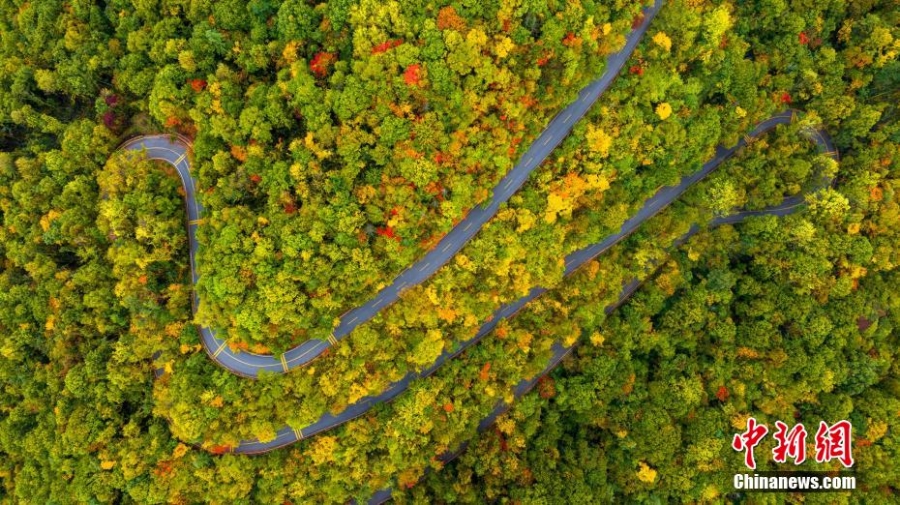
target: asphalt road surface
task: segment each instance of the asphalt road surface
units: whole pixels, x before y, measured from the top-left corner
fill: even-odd
[[[262,370],[279,373],[304,365],[397,299],[403,290],[424,281],[458,252],[524,183],[530,174],[570,132],[573,124],[583,116],[619,73],[664,1],[659,0],[644,11],[643,21],[628,35],[626,47],[610,57],[603,75],[580,92],[579,98],[556,116],[532,144],[512,170],[498,184],[489,203],[473,208],[433,249],[365,304],[346,313],[328,340],[308,340],[279,357],[231,350],[210,328],[200,327],[200,333],[204,349],[216,363],[237,374],[253,378]],[[445,363],[476,343],[493,330],[501,320],[513,317],[525,305],[545,292],[543,287],[534,287],[525,297],[499,308],[474,337],[441,354],[429,368],[420,373],[410,373],[377,396],[362,398],[337,415],[327,413],[310,425],[300,428],[286,426],[278,430],[274,439],[264,442],[255,439],[242,441],[230,451],[239,454],[258,454],[279,448],[335,427],[361,415],[377,404],[391,400],[407,389],[413,380],[430,375]],[[661,188],[632,216],[622,226],[620,231],[566,256],[565,261],[567,276],[634,232],[641,224],[665,208],[696,183],[703,179],[752,140],[769,132],[777,126],[793,122],[798,112],[784,111],[760,123],[733,147],[717,147],[714,156],[696,172],[683,178],[677,185]],[[185,190],[192,282],[196,284],[200,276],[195,259],[198,246],[195,234],[204,210],[196,198],[196,182],[190,173],[189,144],[183,139],[167,135],[155,135],[131,139],[121,149],[143,151],[149,159],[167,161],[177,170]],[[754,211],[743,211],[715,219],[710,226],[738,223],[751,216],[766,215],[784,216],[800,208],[804,202],[804,195],[795,195],[770,208]],[[518,398],[532,389],[538,380],[560,363],[574,348],[557,342],[544,370],[534,377],[522,380],[513,391]],[[815,130],[809,137],[823,152],[837,160],[837,152],[830,136],[825,131]],[[641,285],[636,278],[625,285],[617,301],[604,309],[608,314],[626,301]],[[501,401],[489,416],[479,424],[482,431],[509,407]],[[380,503],[390,497],[390,490],[381,490],[371,498],[370,503]],[[693,225],[672,247],[677,247],[701,229]],[[442,456],[445,461],[452,459],[464,449],[465,445]],[[195,292],[193,300],[195,311],[199,301]]]

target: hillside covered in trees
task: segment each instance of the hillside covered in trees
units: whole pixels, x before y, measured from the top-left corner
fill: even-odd
[[[197,326],[213,327],[233,351],[281,354],[306,339],[327,339],[341,315],[366,301],[429,251],[474,208],[483,204],[553,117],[606,69],[607,57],[621,49],[649,2],[496,0],[479,2],[114,0],[102,3],[38,0],[0,5],[0,356],[0,503],[346,503],[390,488],[396,501],[423,503],[581,503],[591,501],[745,501],[730,483],[744,462],[730,442],[752,416],[767,424],[851,420],[859,491],[803,496],[807,502],[896,502],[900,475],[900,295],[900,114],[900,4],[895,0],[666,1],[613,84],[525,184],[449,262],[305,367],[248,380],[216,366],[199,343]],[[230,453],[242,439],[271,440],[282,425],[297,430],[375,395],[473,337],[497,309],[528,294],[537,285],[548,290],[457,357],[349,423],[254,458]],[[567,277],[565,256],[614,234],[663,186],[675,185],[760,122],[790,108],[797,119],[757,139],[627,238]],[[197,232],[199,282],[191,284],[182,183],[171,166],[116,149],[127,139],[154,133],[175,133],[191,143],[190,161],[204,215]],[[799,194],[807,203],[788,216],[760,215],[732,225],[708,226],[739,209],[763,210]],[[514,399],[513,387],[543,371],[557,343],[579,347],[529,394]],[[625,284],[636,278],[642,282],[632,298],[607,315]],[[821,152],[809,138],[828,131],[840,154]],[[512,406],[486,430],[477,429],[500,401]],[[674,242],[694,225],[701,230],[682,245]],[[442,457],[466,444],[468,449],[452,463]],[[801,470],[839,469],[810,460]],[[787,469],[761,456],[761,470]],[[756,453],[771,456],[771,438]]]

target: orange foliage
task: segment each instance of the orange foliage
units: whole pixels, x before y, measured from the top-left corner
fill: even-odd
[[[420,64],[414,64],[407,67],[403,75],[405,83],[410,86],[419,85],[421,78],[421,68]]]
[[[154,474],[159,477],[166,477],[172,474],[174,468],[171,460],[163,460],[158,462],[156,467],[153,471]]]
[[[880,187],[876,186],[870,189],[870,197],[872,201],[881,201],[883,198],[883,191]]]
[[[200,79],[193,79],[189,81],[191,87],[195,92],[199,92],[206,88],[207,84],[206,80]]]
[[[724,385],[719,387],[716,393],[716,396],[719,401],[724,402],[726,401],[729,395],[728,389],[727,389]]]
[[[224,454],[230,451],[231,447],[227,445],[214,445],[209,448],[209,452],[215,455],[219,455]]]
[[[328,66],[336,60],[336,56],[334,54],[326,52],[318,52],[310,62],[309,65],[310,70],[318,77],[323,77],[327,74]]]
[[[385,52],[402,44],[403,40],[397,39],[395,40],[390,40],[374,46],[372,50],[372,54],[377,54]]]
[[[489,371],[491,367],[491,362],[487,362],[482,368],[479,374],[479,378],[482,382],[488,380],[489,376]]]
[[[437,19],[437,26],[440,30],[451,29],[458,31],[463,31],[466,27],[466,23],[464,19],[458,15],[453,6],[447,6],[440,9]]]
[[[534,97],[528,96],[523,96],[520,100],[523,105],[527,108],[528,108],[532,107],[538,103],[538,102]]]
[[[401,239],[395,232],[392,227],[388,226],[386,227],[380,227],[376,229],[376,233],[381,236],[392,239],[399,242]]]
[[[581,37],[577,37],[573,32],[568,32],[564,38],[562,44],[567,47],[577,47],[581,46],[582,42]]]
[[[435,181],[431,182],[424,187],[425,191],[435,197],[439,201],[444,201],[443,190],[443,186],[439,182]]]
[[[239,161],[244,162],[247,158],[247,154],[246,150],[242,147],[237,145],[231,145],[230,151],[233,157]]]
[[[537,66],[541,67],[548,63],[552,56],[551,52],[548,51],[543,53],[541,57],[537,59]]]

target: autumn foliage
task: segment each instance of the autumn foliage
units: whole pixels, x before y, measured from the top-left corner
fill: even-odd
[[[419,86],[421,79],[421,64],[414,64],[407,67],[403,75],[404,81],[407,85],[412,86]]]
[[[383,227],[378,227],[375,232],[380,236],[387,238],[392,239],[399,242],[401,238],[398,236],[393,228],[389,226]]]
[[[372,54],[379,54],[385,52],[402,44],[404,42],[400,39],[395,39],[384,42],[377,45],[372,48]]]
[[[466,26],[465,20],[459,16],[453,6],[445,6],[438,11],[437,24],[438,29],[443,30],[450,29],[458,31],[462,31]]]
[[[0,502],[33,503],[346,503],[390,487],[399,502],[594,503],[717,503],[744,499],[726,480],[741,462],[727,442],[748,415],[807,423],[852,418],[863,490],[823,495],[820,500],[888,502],[900,491],[900,397],[896,383],[900,222],[897,8],[887,0],[816,2],[667,2],[609,87],[583,117],[569,116],[565,105],[607,69],[642,5],[634,2],[385,2],[381,1],[171,2],[147,10],[147,2],[90,3],[33,0],[0,4],[3,20],[0,152],[0,377]],[[805,112],[737,152],[732,160],[572,275],[563,278],[568,254],[616,233],[660,187],[675,184],[772,114],[792,107]],[[439,240],[488,200],[513,166],[532,157],[538,169],[444,265],[418,285],[397,283],[398,299],[378,299],[397,276],[444,246]],[[181,179],[169,165],[110,156],[132,134],[196,131],[188,161],[203,213],[188,229],[200,243],[195,258],[189,257]],[[213,328],[240,360],[252,353],[275,353],[276,365],[260,380],[245,380],[213,364],[199,336],[200,325]],[[282,352],[305,341],[317,345],[367,301],[379,311],[303,368],[283,374]],[[716,229],[720,209],[765,208],[788,195],[799,197],[789,217],[759,216]],[[259,458],[231,454],[240,441],[274,439],[290,424],[307,439]],[[461,352],[386,403],[366,404],[407,373],[427,370],[441,352]],[[511,392],[543,371],[555,343],[581,346],[522,399]],[[359,400],[372,409],[323,433],[307,428],[321,418],[338,415]],[[809,143],[807,134],[823,124],[843,158],[837,164]],[[558,143],[539,134],[553,117],[573,128],[545,159],[535,154]],[[536,286],[548,291],[502,322],[496,312]],[[604,310],[635,276],[644,281],[618,310]],[[475,427],[501,404],[510,410],[479,435]],[[801,197],[824,173],[835,176],[835,187]],[[466,441],[469,455],[447,464],[441,457]],[[460,348],[488,322],[498,325],[471,347]],[[695,223],[702,230],[682,244],[676,240]]]
[[[725,402],[727,399],[729,395],[728,389],[727,389],[724,385],[719,387],[716,393],[716,398],[721,402]]]
[[[329,66],[336,60],[336,56],[332,53],[326,52],[318,52],[310,62],[309,65],[310,70],[318,77],[323,77],[327,74]]]

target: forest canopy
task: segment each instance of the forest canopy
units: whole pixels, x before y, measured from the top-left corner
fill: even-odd
[[[198,325],[213,327],[234,351],[280,354],[305,340],[327,338],[341,314],[361,304],[434,247],[470,210],[483,204],[552,118],[606,69],[608,56],[621,49],[648,2],[495,0],[479,2],[114,0],[102,3],[37,1],[0,6],[0,364],[0,501],[12,503],[344,503],[389,488],[400,502],[745,501],[729,481],[744,463],[730,442],[752,416],[767,424],[851,420],[861,489],[810,501],[896,501],[900,398],[898,266],[900,262],[900,10],[895,0],[754,1],[672,0],[665,3],[611,87],[493,218],[446,265],[303,369],[246,380],[215,365],[199,343]],[[283,425],[297,430],[429,367],[438,355],[471,338],[496,309],[527,294],[536,285],[548,291],[403,394],[334,429],[255,458],[227,454],[241,439],[271,440]],[[616,232],[660,187],[674,184],[773,115],[793,107],[798,120],[757,139],[626,239],[567,278],[563,257]],[[190,164],[205,213],[197,230],[200,280],[192,285],[182,189],[173,166],[117,149],[127,139],[154,133],[177,134],[191,143]],[[711,228],[709,223],[738,209],[760,210],[805,193],[805,205],[786,217],[766,215]],[[529,394],[515,400],[512,388],[542,372],[557,342],[580,346]],[[633,297],[608,315],[604,310],[635,277],[642,282]],[[808,135],[829,131],[840,157],[818,151]],[[477,429],[500,401],[511,405],[490,429]],[[450,464],[439,458],[467,442],[468,450]],[[683,244],[673,245],[694,224],[702,230]],[[803,470],[838,470],[810,460]],[[786,469],[760,456],[762,470]],[[772,440],[765,440],[756,453],[771,455]]]

